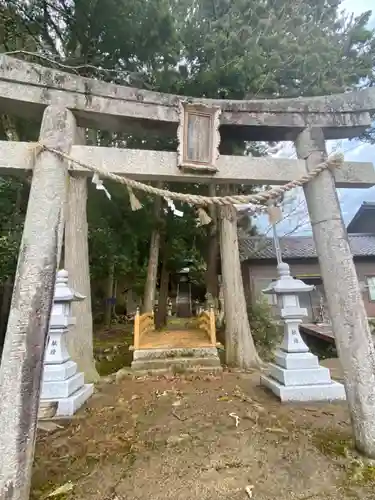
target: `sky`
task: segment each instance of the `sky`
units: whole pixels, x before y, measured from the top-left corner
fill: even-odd
[[[352,12],[357,15],[362,13],[368,10],[375,10],[373,0],[344,0],[342,4],[341,4],[343,8],[349,12]],[[374,15],[372,19],[374,20]]]
[[[292,234],[311,234],[311,226],[309,225],[306,207],[302,190],[294,190],[289,201],[283,210],[284,216],[284,220],[279,223],[277,227],[279,235]],[[338,192],[342,211],[345,223],[348,224],[364,201],[370,201],[375,202],[375,185],[374,187],[365,189],[339,189]],[[375,165],[375,145],[368,144],[355,140],[345,140],[340,142],[340,146],[339,150],[343,152],[347,161],[371,162]],[[375,28],[375,0],[345,0],[342,4],[343,9],[358,15],[368,10],[372,10],[373,12],[369,25]],[[267,216],[262,216],[257,219],[256,224],[261,232],[267,232],[270,230]],[[284,157],[295,157],[294,147],[290,144],[286,144],[285,147],[275,156]],[[327,143],[327,148],[330,153],[335,146],[335,143]]]

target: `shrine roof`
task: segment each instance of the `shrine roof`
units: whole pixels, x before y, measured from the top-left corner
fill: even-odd
[[[347,230],[350,233],[371,233],[375,234],[375,202],[363,202],[361,206],[352,219],[348,225]]]
[[[272,238],[257,236],[251,237],[239,238],[240,261],[253,260],[275,260],[276,256]],[[280,243],[283,259],[304,259],[317,258],[315,244],[312,236],[286,236],[280,238]],[[375,257],[375,234],[349,234],[348,237],[353,257]]]

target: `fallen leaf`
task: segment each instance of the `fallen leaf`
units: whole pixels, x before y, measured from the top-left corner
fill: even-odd
[[[264,413],[266,411],[264,407],[256,403],[253,403],[253,407],[259,412]]]
[[[248,485],[247,487],[246,485],[245,491],[247,494],[249,498],[253,498],[253,491],[254,485]]]
[[[37,426],[38,430],[42,430],[46,432],[52,432],[58,429],[63,429],[63,426],[59,425],[54,422],[50,421],[38,421],[38,422]]]
[[[73,490],[74,485],[73,484],[71,481],[68,481],[68,482],[52,491],[53,492],[48,493],[46,497],[44,498],[49,498],[54,497],[65,494]]]
[[[253,403],[253,402],[252,398],[251,398],[245,394],[243,392],[239,386],[236,386],[236,387],[233,393],[233,396],[238,398],[242,400],[244,402]]]
[[[266,428],[265,431],[268,432],[283,434],[288,434],[288,431],[284,430],[286,429],[276,428]]]
[[[240,422],[240,418],[234,413],[230,413],[229,416],[235,419],[235,424],[236,428],[237,428]]]

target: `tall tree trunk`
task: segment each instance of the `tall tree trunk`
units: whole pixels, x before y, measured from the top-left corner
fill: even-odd
[[[221,261],[224,297],[225,319],[225,335],[226,363],[230,366],[234,366],[243,369],[259,366],[260,359],[257,353],[251,333],[248,319],[246,303],[240,265],[239,254],[237,230],[237,220],[236,211],[233,206],[227,205],[220,208],[220,221],[221,229],[220,233]]]
[[[241,264],[241,274],[243,282],[244,292],[246,303],[247,305],[251,305],[252,303],[251,288],[250,275],[250,271],[249,267],[246,263],[242,263],[244,264]]]
[[[3,290],[1,306],[0,313],[0,346],[2,346],[2,341],[5,336],[6,325],[9,312],[10,305],[13,287],[13,278],[9,276],[6,280],[3,286]],[[1,353],[1,347],[0,352]]]
[[[215,205],[210,205],[208,209],[212,221],[208,226],[207,232],[208,234],[208,242],[207,259],[206,261],[207,267],[205,279],[206,283],[206,290],[208,294],[210,294],[215,304],[217,303],[219,291],[218,274],[217,266],[219,253],[219,241],[218,232],[217,213],[217,209]],[[216,186],[213,184],[209,184],[209,196],[214,197],[216,194]]]
[[[105,295],[106,298],[104,316],[104,325],[108,327],[112,326],[111,325],[112,313],[112,302],[111,300],[113,295],[114,279],[114,273],[115,267],[113,262],[109,266],[106,284],[106,288]]]
[[[148,265],[147,277],[145,286],[143,308],[143,312],[151,312],[153,309],[155,301],[158,268],[160,244],[160,229],[161,215],[162,197],[156,197],[154,203],[154,213],[156,214],[157,222],[157,227],[152,232],[150,245],[150,249]],[[161,183],[158,183],[158,187],[161,187]]]
[[[96,369],[93,351],[93,325],[89,261],[88,238],[87,207],[87,198],[88,194],[86,177],[72,173],[69,177],[68,200],[66,208],[66,220],[64,244],[64,266],[69,274],[69,285],[75,290],[85,296],[85,300],[72,303],[72,313],[75,318],[75,324],[70,326],[67,336],[67,345],[70,356],[77,364],[80,371],[84,372],[86,382],[95,382],[100,378]],[[85,143],[84,130],[79,128],[76,143]]]
[[[167,306],[169,286],[169,281],[170,273],[168,269],[168,241],[164,240],[162,247],[162,266],[160,280],[158,307],[156,317],[156,328],[161,328],[166,325],[167,321]]]
[[[113,296],[114,300],[112,306],[112,317],[117,318],[116,310],[117,296],[117,292],[118,282],[116,278],[114,281],[113,292]]]
[[[161,275],[160,287],[158,307],[157,316],[158,316],[157,321],[157,327],[161,328],[167,325],[167,308],[169,285],[169,281],[170,273],[166,265],[163,263]]]
[[[72,303],[72,314],[75,319],[75,324],[70,326],[67,336],[67,345],[70,356],[77,364],[80,371],[84,372],[86,382],[93,382],[99,380],[99,375],[96,369],[93,351],[93,327],[89,262],[88,241],[88,229],[86,212],[87,196],[87,181],[86,177],[71,175],[69,181],[69,202],[67,206],[67,218],[65,230],[64,259],[64,266],[69,274],[69,285],[75,290],[85,296],[85,300]]]

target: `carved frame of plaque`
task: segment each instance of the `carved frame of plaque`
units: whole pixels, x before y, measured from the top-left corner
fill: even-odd
[[[178,141],[178,148],[177,152],[178,166],[183,169],[217,172],[216,164],[219,154],[220,135],[219,131],[221,108],[198,103],[192,103],[184,101],[180,101],[178,106],[179,116],[179,124],[177,133]],[[194,132],[194,123],[199,126],[199,120],[206,120],[207,124],[203,133],[207,136],[202,140],[206,139],[206,150],[203,152],[204,158],[198,158],[200,152],[194,151],[194,147],[189,151],[189,139],[190,131],[192,136]],[[200,138],[190,137],[192,141]],[[195,132],[199,131],[197,126]],[[202,145],[200,140],[198,144]]]

